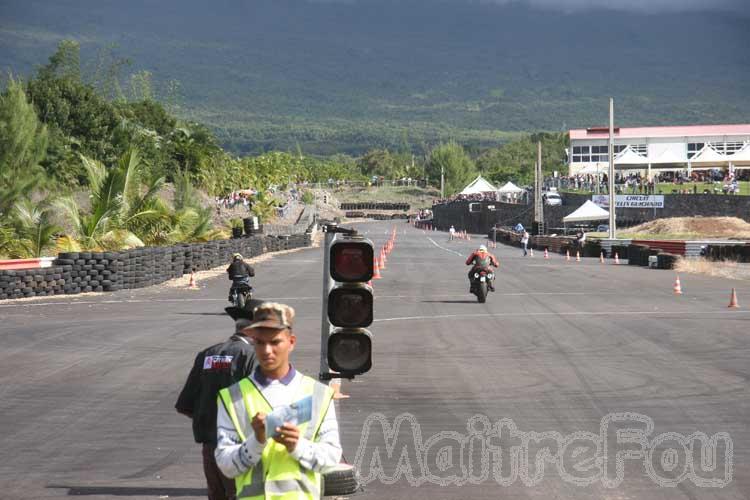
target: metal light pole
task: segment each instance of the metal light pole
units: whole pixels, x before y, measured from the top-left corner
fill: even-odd
[[[615,179],[614,156],[614,146],[613,142],[614,128],[614,109],[613,98],[610,98],[609,105],[609,128],[608,149],[609,171],[608,179],[609,201],[609,239],[616,239],[616,218],[615,213],[616,209],[615,202]]]
[[[444,193],[444,167],[445,166],[441,165],[441,199],[443,199],[445,198]]]
[[[541,162],[541,142],[538,142],[537,147],[537,161],[535,167],[535,212],[534,219],[537,224],[537,235],[541,235],[545,234],[543,209],[542,190],[543,180]]]

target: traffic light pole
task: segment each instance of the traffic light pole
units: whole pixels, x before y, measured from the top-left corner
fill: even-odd
[[[330,324],[328,318],[328,300],[329,294],[333,286],[333,281],[329,273],[330,257],[330,248],[335,236],[335,231],[329,231],[330,226],[337,226],[334,224],[321,226],[325,234],[324,243],[324,250],[323,273],[321,328],[321,346],[319,380],[324,381],[329,380],[328,375],[330,371],[327,360],[328,356],[328,341],[330,334]]]

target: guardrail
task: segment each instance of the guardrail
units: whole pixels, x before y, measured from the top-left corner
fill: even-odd
[[[27,259],[18,259],[0,260],[0,270],[9,270],[28,269],[45,268],[50,267],[55,258],[56,257],[41,257],[43,258]]]

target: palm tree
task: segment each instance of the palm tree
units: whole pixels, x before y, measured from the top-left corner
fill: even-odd
[[[84,213],[72,197],[61,198],[56,204],[67,216],[73,225],[76,236],[85,248],[111,248],[137,246],[143,246],[143,240],[148,241],[168,224],[169,212],[165,204],[156,197],[164,182],[163,178],[149,179],[144,188],[143,164],[136,148],[134,148],[124,153],[113,168],[108,169],[100,162],[80,155],[87,176],[91,206],[90,214]]]
[[[36,258],[41,257],[46,249],[54,247],[54,236],[61,229],[50,220],[51,211],[48,207],[34,203],[31,200],[27,199],[16,204],[13,216],[16,235],[19,245],[23,251],[23,257],[27,257]]]

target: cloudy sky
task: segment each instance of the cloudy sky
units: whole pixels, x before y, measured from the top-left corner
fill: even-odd
[[[712,11],[731,11],[746,13],[746,0],[420,0],[426,3],[430,1],[441,2],[476,3],[513,4],[525,4],[540,8],[558,10],[566,12],[572,12],[594,8],[645,13]],[[338,3],[351,4],[359,2],[375,2],[383,0],[307,0],[313,3]]]

